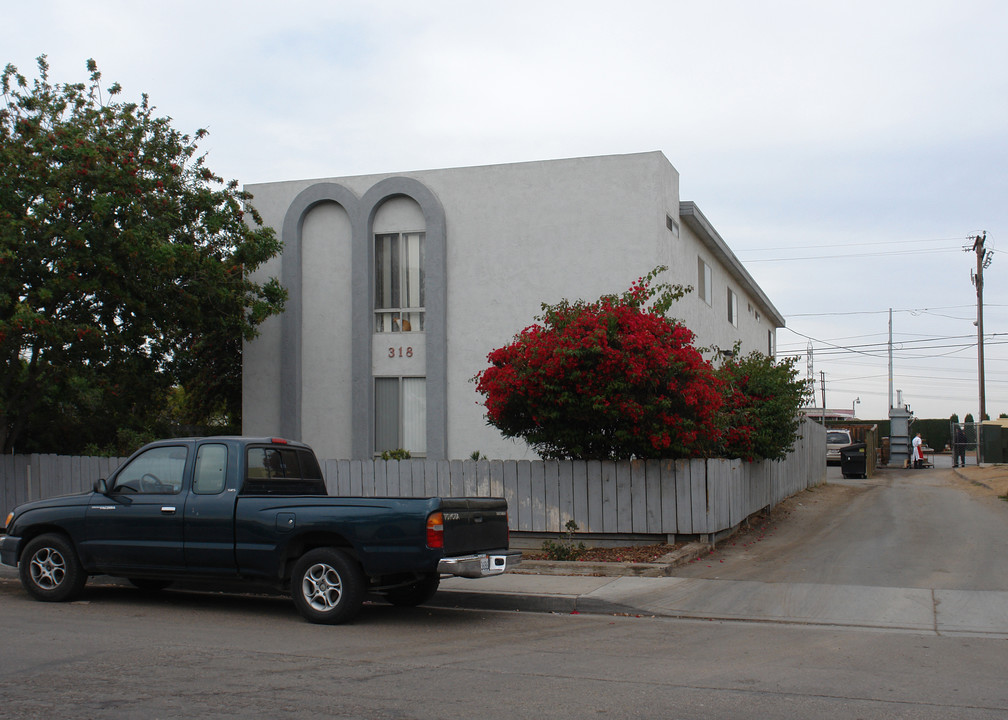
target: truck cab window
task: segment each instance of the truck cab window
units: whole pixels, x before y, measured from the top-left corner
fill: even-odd
[[[187,457],[187,449],[183,446],[165,446],[152,448],[137,456],[117,473],[112,492],[144,494],[176,494],[182,490],[183,474]]]
[[[311,453],[300,453],[292,448],[260,447],[250,447],[247,451],[247,460],[246,475],[241,494],[251,495],[274,494],[327,494],[319,465]]]
[[[226,470],[228,455],[226,446],[222,444],[206,444],[201,446],[197,452],[193,486],[193,492],[200,494],[219,494],[224,490],[226,479]]]

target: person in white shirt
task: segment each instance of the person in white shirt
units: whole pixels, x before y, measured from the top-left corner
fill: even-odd
[[[917,433],[912,442],[913,450],[912,455],[914,468],[918,468],[922,467],[924,458],[922,448],[923,443],[919,432]]]

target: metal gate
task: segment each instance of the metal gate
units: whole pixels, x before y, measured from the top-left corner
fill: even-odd
[[[953,466],[969,463],[972,454],[973,464],[981,465],[983,461],[982,452],[983,445],[982,440],[983,425],[979,423],[960,423],[950,422],[950,434],[953,457]]]

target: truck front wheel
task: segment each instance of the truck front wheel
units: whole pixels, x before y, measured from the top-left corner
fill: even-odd
[[[291,580],[291,594],[296,607],[303,617],[311,623],[336,624],[350,621],[359,611],[364,598],[366,584],[364,576],[358,564],[344,552],[333,548],[317,548],[304,554],[294,565]]]
[[[23,551],[19,563],[19,574],[22,585],[35,598],[43,601],[58,602],[72,599],[80,594],[87,580],[86,575],[69,540],[59,534],[43,534],[27,543]]]

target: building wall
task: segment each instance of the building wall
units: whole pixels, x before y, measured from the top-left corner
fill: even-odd
[[[777,314],[747,276],[716,233],[692,214],[687,223],[681,220],[677,172],[660,152],[248,186],[265,223],[278,229],[285,244],[283,263],[275,259],[261,272],[280,276],[293,298],[285,317],[265,323],[260,337],[244,348],[244,432],[255,434],[286,434],[311,443],[322,457],[369,457],[373,444],[373,376],[396,372],[427,374],[429,457],[461,458],[477,451],[494,458],[535,457],[524,444],[506,440],[485,423],[472,377],[486,366],[487,352],[508,342],[540,312],[541,304],[620,292],[657,265],[669,265],[669,281],[697,286],[697,256],[709,258],[713,282],[710,307],[691,292],[671,311],[698,334],[697,344],[730,348],[739,339],[747,350],[767,351],[767,335]],[[427,231],[427,333],[372,334],[373,235],[390,229]],[[738,296],[739,327],[728,323],[726,287],[733,285]],[[412,357],[405,358],[399,343],[406,343]],[[436,249],[440,222],[443,248]]]
[[[686,325],[698,336],[697,344],[703,346],[715,346],[725,351],[732,350],[736,342],[740,342],[744,354],[754,350],[767,354],[773,354],[768,342],[768,332],[775,334],[777,326],[773,318],[774,312],[769,312],[759,298],[747,290],[746,284],[738,280],[696,233],[685,221],[681,226],[683,255],[692,251],[694,258],[682,257],[678,268],[686,279],[676,281],[696,288],[672,309],[671,313],[684,320]],[[698,267],[697,258],[701,259],[711,268],[713,285],[710,306],[702,300],[698,291]],[[736,293],[738,314],[737,325],[732,325],[728,318],[728,289]]]

